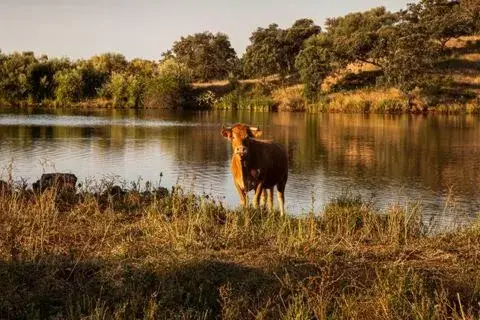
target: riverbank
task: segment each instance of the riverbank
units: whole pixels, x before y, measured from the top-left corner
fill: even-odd
[[[407,114],[480,114],[480,98],[470,95],[470,98],[461,100],[454,99],[433,104],[427,101],[431,98],[417,94],[407,95],[394,88],[362,88],[349,91],[335,92],[324,95],[314,102],[309,102],[304,98],[302,85],[280,86],[252,81],[242,82],[234,86],[227,82],[219,82],[215,84],[204,84],[195,86],[188,100],[188,106],[184,109],[193,110],[236,110],[321,113],[344,113]],[[116,104],[111,100],[105,99],[94,99],[78,102],[65,104],[54,100],[46,100],[40,103],[36,103],[29,101],[19,101],[15,103],[4,103],[0,106],[7,107],[51,109],[81,109],[170,109],[166,106],[157,107],[153,106],[132,108]],[[446,97],[436,97],[440,100]],[[180,104],[176,109],[182,108]]]
[[[435,113],[440,114],[480,114],[480,55],[478,51],[480,47],[480,36],[468,36],[450,40],[446,45],[445,55],[438,61],[429,72],[429,82],[421,89],[415,90],[407,94],[396,88],[382,85],[381,74],[375,66],[364,63],[355,63],[326,78],[322,85],[322,93],[315,101],[310,101],[305,98],[299,76],[291,75],[281,80],[276,74],[260,79],[249,79],[214,81],[206,83],[191,83],[187,80],[171,86],[168,81],[159,79],[160,85],[146,93],[141,90],[120,90],[120,96],[110,95],[74,102],[59,101],[54,99],[45,99],[37,103],[32,100],[0,101],[0,106],[14,107],[84,109],[145,109],[162,108],[204,110],[219,109],[223,110],[284,111],[319,113],[338,113],[421,114]],[[130,97],[126,92],[136,93]]]
[[[446,45],[446,54],[432,66],[428,73],[429,82],[407,94],[396,88],[382,85],[381,71],[376,67],[367,63],[354,63],[325,79],[321,85],[322,93],[315,101],[306,100],[303,91],[303,86],[298,78],[290,77],[283,79],[273,76],[262,79],[251,79],[234,82],[222,81],[193,84],[196,89],[204,91],[199,96],[210,102],[208,107],[219,109],[236,109],[292,111],[300,112],[363,113],[397,114],[402,113],[425,114],[429,113],[448,114],[480,114],[480,56],[478,52],[480,45],[480,36],[469,36],[450,40]]]
[[[321,211],[304,217],[280,217],[256,210],[230,210],[204,196],[199,197],[177,188],[169,192],[130,190],[97,185],[94,191],[73,193],[67,190],[14,191],[4,184],[0,198],[0,257],[0,280],[2,287],[0,294],[0,313],[7,318],[113,318],[244,319],[248,318],[281,319],[331,318],[336,319],[397,319],[401,318],[472,319],[479,316],[480,283],[480,230],[477,224],[455,231],[431,235],[420,218],[421,213],[415,205],[407,208],[394,206],[380,213],[370,203],[348,195],[335,199]]]
[[[231,84],[221,84],[216,88],[209,86],[198,87],[193,91],[197,94],[191,98],[187,110],[245,110],[266,112],[270,111],[293,112],[323,113],[404,114],[439,114],[448,115],[469,114],[480,115],[480,98],[475,98],[464,101],[452,101],[431,105],[427,102],[425,97],[413,95],[405,95],[400,90],[393,88],[377,88],[359,89],[352,91],[327,94],[314,102],[309,102],[304,98],[302,85],[296,85],[273,89],[252,88],[251,83],[236,89],[231,89]],[[155,107],[142,107],[134,108],[116,105],[113,101],[105,99],[96,99],[66,104],[48,100],[38,103],[27,101],[21,101],[14,103],[3,103],[2,107],[14,107],[23,108],[84,110],[89,109],[159,109]],[[169,109],[163,105],[160,109]]]

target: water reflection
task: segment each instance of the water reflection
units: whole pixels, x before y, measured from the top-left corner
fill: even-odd
[[[317,209],[348,187],[368,197],[373,195],[379,206],[408,198],[420,200],[428,213],[443,211],[449,191],[454,196],[457,211],[465,211],[472,215],[478,213],[480,208],[480,119],[473,116],[407,116],[326,114],[316,115],[289,113],[255,113],[235,111],[225,112],[169,113],[154,110],[140,111],[117,111],[71,112],[59,110],[52,113],[19,111],[0,114],[0,167],[5,168],[10,160],[14,159],[15,177],[29,177],[30,182],[45,170],[71,171],[81,178],[117,175],[127,180],[135,180],[140,176],[147,180],[157,181],[162,171],[162,185],[171,186],[181,179],[188,184],[194,176],[196,191],[212,192],[230,205],[236,205],[238,201],[229,171],[230,147],[219,133],[222,123],[242,122],[255,124],[263,128],[265,137],[277,140],[287,147],[290,160],[290,177],[287,186],[287,209],[295,213],[307,211],[312,207],[312,192],[315,200],[314,205]]]

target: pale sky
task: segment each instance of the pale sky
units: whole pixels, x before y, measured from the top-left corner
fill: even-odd
[[[274,22],[284,29],[289,26],[298,18],[310,18],[322,26],[326,18],[340,16],[355,11],[361,11],[375,7],[384,6],[393,11],[403,8],[412,0],[391,0],[387,1],[369,0],[254,0],[229,1],[225,0],[156,0],[140,0],[136,1],[114,0],[0,0],[0,50],[5,53],[16,51],[33,51],[37,54],[46,54],[50,57],[88,58],[93,55],[108,52],[117,52],[123,54],[129,59],[137,57],[147,59],[159,59],[162,53],[170,48],[173,42],[183,36],[201,31],[222,32],[228,34],[235,49],[240,56],[249,42],[249,35],[258,27],[265,27]]]

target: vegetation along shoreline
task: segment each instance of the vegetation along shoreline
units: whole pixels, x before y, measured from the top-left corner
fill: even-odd
[[[297,19],[290,27],[284,29],[273,23],[252,32],[249,44],[241,58],[232,47],[228,35],[221,33],[202,32],[182,37],[156,61],[137,58],[129,61],[120,53],[108,53],[74,61],[64,58],[51,58],[28,52],[0,53],[0,106],[28,106],[50,108],[171,108],[194,109],[235,109],[319,112],[392,113],[480,113],[480,6],[478,0],[449,1],[445,0],[420,0],[397,12],[391,12],[382,7],[325,20],[324,29],[308,18]]]

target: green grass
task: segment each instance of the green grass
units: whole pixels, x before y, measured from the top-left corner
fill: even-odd
[[[238,109],[242,110],[263,111],[271,111],[275,109],[276,105],[272,98],[267,95],[256,93],[248,93],[242,92],[238,90],[234,90],[219,98],[212,104],[213,108],[223,110]]]
[[[259,210],[231,210],[204,196],[197,196],[177,188],[167,196],[134,190],[121,195],[111,195],[103,189],[71,195],[48,191],[39,196],[27,191],[7,192],[0,196],[0,284],[0,314],[7,319],[133,319],[446,319],[473,319],[479,316],[480,286],[480,228],[475,225],[465,229],[433,236],[426,233],[418,206],[406,208],[395,206],[381,212],[358,197],[344,196],[335,199],[321,211],[301,217],[282,217]]]

